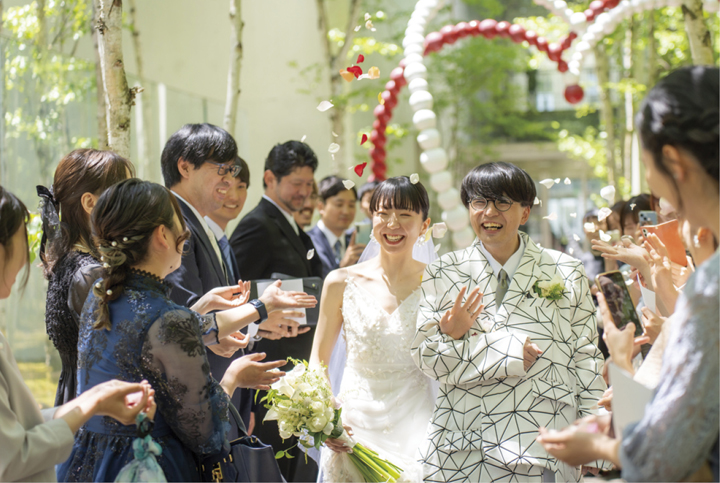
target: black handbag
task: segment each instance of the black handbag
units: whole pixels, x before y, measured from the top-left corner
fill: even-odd
[[[272,483],[285,482],[275,458],[275,454],[272,447],[263,443],[255,436],[248,436],[245,426],[236,408],[230,402],[229,412],[238,428],[238,433],[242,436],[229,443],[231,447],[229,453],[224,452],[214,455],[203,456],[200,466],[202,481],[209,482],[265,482]]]

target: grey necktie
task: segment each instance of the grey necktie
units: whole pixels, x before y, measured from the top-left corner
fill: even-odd
[[[498,276],[498,284],[496,292],[496,306],[500,306],[508,289],[509,285],[509,278],[507,272],[502,268]]]
[[[334,248],[335,260],[339,267],[340,260],[342,259],[341,254],[342,245],[340,240],[338,239],[334,245]]]

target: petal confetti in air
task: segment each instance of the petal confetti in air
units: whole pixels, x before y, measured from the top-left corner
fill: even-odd
[[[340,71],[339,72],[342,78],[348,82],[351,82],[355,77],[353,73],[347,71],[347,70],[344,69]]]
[[[630,204],[630,207],[631,211],[634,211],[634,209],[636,205],[637,204],[634,203]]]
[[[583,227],[585,231],[589,233],[593,233],[596,231],[596,227],[594,223],[590,222],[586,223],[584,223]]]
[[[350,66],[352,67],[348,67],[344,70],[351,73],[356,77],[354,78],[359,78],[362,74],[363,72],[361,67],[359,66]]]
[[[314,256],[315,254],[315,250],[314,248],[309,250],[308,251],[306,256],[307,260],[311,260]]]
[[[328,150],[331,154],[335,154],[336,153],[340,150],[340,146],[336,143],[331,143],[329,146]]]
[[[436,245],[434,249],[434,250],[436,254],[439,250],[441,246],[441,244],[437,244],[439,245]]]
[[[565,185],[569,185],[571,184],[571,180],[570,179],[566,177],[564,181],[563,181]]]
[[[417,184],[419,181],[419,175],[416,173],[412,173],[409,178],[411,183],[413,184]]]
[[[610,208],[604,207],[599,210],[598,215],[598,221],[602,221],[612,214],[612,210]]]
[[[378,100],[379,104],[384,105],[385,101],[382,97],[382,92],[378,93]]]
[[[550,189],[556,182],[555,180],[551,179],[545,179],[539,182],[548,189]]]
[[[368,138],[367,134],[363,134],[361,140],[360,145],[363,145],[368,139]]]
[[[600,235],[600,239],[605,242],[610,242],[611,238],[611,235],[607,234],[601,230],[599,232]]]
[[[357,25],[354,29],[355,32],[358,32],[362,27],[361,25]]]
[[[356,64],[362,63],[364,60],[364,56],[361,54],[359,54],[357,60],[356,59]]]
[[[359,177],[361,177],[363,174],[364,170],[367,165],[367,162],[365,162],[355,166],[352,168]]]
[[[331,131],[332,135],[337,138],[339,135],[337,134],[333,131]]]
[[[378,79],[380,76],[380,71],[378,67],[374,66],[368,70],[367,75],[368,75],[370,79]]]
[[[569,216],[573,218],[576,218],[577,217],[577,213],[570,213],[570,215]]]
[[[554,182],[557,184],[559,184],[561,180],[559,179],[561,178],[558,178],[554,179]]]
[[[572,255],[573,255],[574,251],[575,250],[571,247],[567,250],[569,250],[569,254]]]
[[[321,112],[324,112],[330,109],[335,106],[329,101],[325,100],[324,100],[317,106],[317,110]]]
[[[371,20],[367,20],[366,24],[365,22],[365,27],[370,30],[373,31],[375,30],[373,24]]]
[[[613,203],[614,201],[616,191],[614,186],[607,186],[603,188],[602,188],[600,192],[601,197],[606,200],[610,203]]]
[[[307,138],[307,135],[303,135],[300,142],[304,142]]]
[[[557,220],[557,214],[555,213],[551,213],[547,216],[543,217],[543,219],[546,219],[552,221]]]
[[[442,238],[446,234],[448,229],[446,224],[443,222],[439,223],[437,223],[433,225],[432,230],[432,236],[435,238]]]
[[[573,234],[573,238],[574,240],[579,242],[581,239],[577,234]]]
[[[371,19],[372,18],[371,14],[367,13],[366,12],[364,16],[364,20],[366,20],[366,21]]]
[[[542,201],[537,197],[535,197],[533,204],[534,205],[542,205]]]
[[[349,180],[343,180],[343,184],[346,189],[348,190],[352,189],[355,185],[355,184],[353,181]]]

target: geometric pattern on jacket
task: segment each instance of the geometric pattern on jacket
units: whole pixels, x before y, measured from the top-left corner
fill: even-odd
[[[480,249],[478,240],[466,249],[446,254],[427,267],[421,284],[422,294],[412,355],[419,368],[441,384],[422,457],[426,481],[434,482],[503,480],[518,481],[528,465],[544,467],[557,472],[558,481],[580,481],[580,469],[568,466],[549,455],[535,439],[541,426],[551,429],[562,429],[581,417],[596,413],[597,402],[607,388],[601,376],[603,357],[597,346],[597,329],[595,311],[584,269],[578,260],[557,251],[539,248],[525,233],[519,232],[527,246],[500,307],[495,304],[497,277]],[[467,334],[457,341],[439,331],[439,322],[445,312],[452,307],[459,291],[463,286],[480,288],[486,306]],[[562,299],[554,301],[539,297],[533,290],[534,283],[550,280],[558,274],[563,280],[565,289]],[[526,374],[523,364],[524,344],[527,336],[544,351]]]

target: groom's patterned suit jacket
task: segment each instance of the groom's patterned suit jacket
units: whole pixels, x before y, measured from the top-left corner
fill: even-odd
[[[520,233],[527,246],[500,308],[495,305],[497,278],[476,241],[471,247],[447,254],[427,267],[423,280],[417,331],[412,350],[413,358],[422,371],[441,383],[423,457],[426,481],[461,481],[488,472],[480,471],[482,464],[492,474],[494,469],[511,472],[516,465],[536,465],[555,471],[566,481],[579,481],[579,469],[569,467],[552,458],[536,440],[539,427],[559,429],[566,427],[578,418],[593,413],[606,387],[601,375],[603,359],[598,349],[595,310],[584,269],[578,260],[553,250],[540,249],[525,233]],[[479,287],[486,307],[465,336],[458,341],[440,332],[439,320],[452,306],[462,286]],[[549,281],[558,274],[564,281],[565,292],[561,300],[554,301],[539,297],[532,288],[536,282]],[[524,343],[528,337],[544,352],[526,373],[523,363]]]

